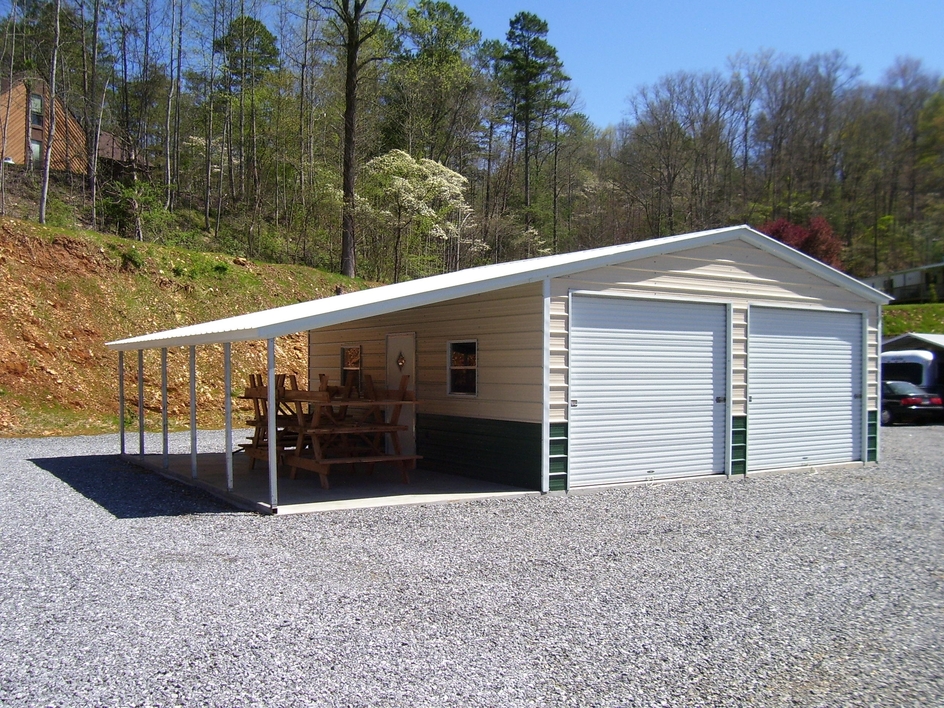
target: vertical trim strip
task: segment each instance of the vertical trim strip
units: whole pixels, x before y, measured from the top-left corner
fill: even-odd
[[[550,349],[551,333],[550,278],[543,278],[543,358],[542,366],[543,376],[542,436],[541,471],[541,493],[548,493],[550,486],[550,392]]]
[[[232,428],[232,377],[231,354],[231,343],[227,341],[224,345],[224,405],[225,427],[225,455],[227,491],[232,493],[234,484],[233,473],[233,451]]]
[[[876,305],[876,359],[877,373],[876,396],[877,401],[876,430],[876,462],[881,462],[881,440],[882,434],[881,429],[882,387],[882,369],[881,362],[883,335],[882,321],[882,305]]]
[[[728,302],[726,306],[726,361],[725,408],[724,453],[725,457],[724,468],[726,477],[730,480],[732,469],[732,458],[731,454],[732,446],[733,380],[733,303]]]
[[[166,471],[169,467],[168,413],[167,370],[167,347],[161,349],[161,402],[162,424],[162,468]]]
[[[139,430],[139,455],[143,457],[145,450],[145,424],[144,401],[144,355],[143,350],[139,349],[138,352],[138,408]]]
[[[267,424],[267,440],[270,500],[270,512],[275,513],[278,505],[277,474],[277,466],[278,462],[277,447],[276,414],[277,416],[275,382],[275,338],[269,338],[267,344],[267,393],[268,397]]]
[[[197,479],[197,420],[196,409],[197,405],[196,392],[196,346],[192,344],[189,348],[190,390],[190,435],[191,475],[193,479]]]
[[[750,438],[751,418],[751,388],[750,384],[751,378],[751,317],[752,305],[749,303],[745,313],[745,349],[744,353],[745,363],[745,433],[746,453],[744,463],[744,479],[748,477],[751,466],[750,455],[751,457],[751,442]]]
[[[125,425],[125,407],[126,403],[125,396],[125,374],[124,351],[120,350],[118,353],[118,388],[119,410],[119,417],[120,455],[126,455]]]
[[[860,429],[860,458],[863,463],[868,461],[869,438],[868,431],[869,422],[868,417],[869,383],[869,358],[868,354],[869,348],[868,316],[866,312],[861,312],[861,342],[860,369],[861,392],[860,411],[861,420]]]

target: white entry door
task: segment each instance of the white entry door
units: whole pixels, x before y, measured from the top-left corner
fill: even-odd
[[[725,464],[727,349],[727,306],[577,295],[572,297],[569,443],[569,484],[574,487],[724,472]]]
[[[386,340],[386,387],[395,390],[399,387],[401,379],[404,375],[409,376],[407,389],[415,394],[416,390],[416,354],[415,333],[408,333],[388,334]],[[401,453],[411,455],[416,454],[415,433],[415,406],[410,405],[402,407],[398,423],[409,426],[408,430],[399,433]],[[390,454],[394,451],[387,449]]]
[[[849,462],[862,459],[863,376],[862,372],[863,316],[857,313],[752,307],[749,314],[748,369],[748,470],[800,467],[817,464]]]

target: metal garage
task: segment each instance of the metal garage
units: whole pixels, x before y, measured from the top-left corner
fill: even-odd
[[[256,338],[268,340],[267,380],[274,389],[276,337],[309,331],[309,381],[341,377],[342,352],[358,351],[359,372],[383,387],[415,355],[416,445],[423,467],[544,493],[647,480],[878,460],[880,310],[889,297],[748,227],[732,227],[515,262],[494,264],[109,343],[114,350],[138,352],[139,448],[143,456],[143,350],[182,346],[202,346],[227,343]],[[278,457],[269,449],[268,509],[278,509]],[[226,431],[228,462],[234,457],[230,431]],[[458,373],[468,385],[458,390],[451,385]]]
[[[724,471],[727,370],[727,309],[726,305],[577,295],[572,298],[571,363],[570,487],[670,477],[692,476]]]
[[[857,461],[863,459],[862,432],[862,400],[865,389],[862,366],[864,344],[864,317],[858,313],[819,311],[752,306],[749,313],[748,365],[748,432],[749,446],[748,469],[755,470]]]

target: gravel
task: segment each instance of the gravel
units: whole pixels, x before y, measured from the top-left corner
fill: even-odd
[[[35,706],[907,706],[944,705],[944,469],[944,426],[883,429],[883,462],[876,466],[759,475],[734,481],[685,481],[574,495],[265,517],[232,510],[214,499],[116,460],[116,437],[0,440],[0,705]],[[174,444],[186,448],[187,436],[174,435]]]

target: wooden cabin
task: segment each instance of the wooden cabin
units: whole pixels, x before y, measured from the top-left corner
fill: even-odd
[[[2,159],[9,163],[37,168],[41,165],[44,158],[53,102],[55,106],[56,126],[50,167],[54,170],[84,173],[87,167],[87,154],[85,133],[76,117],[69,111],[58,97],[52,102],[48,84],[42,79],[22,76],[11,81],[7,80],[0,83],[0,145],[2,149]]]

